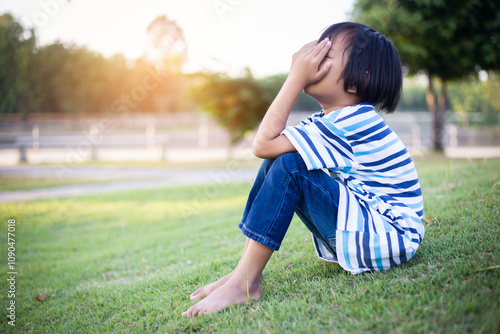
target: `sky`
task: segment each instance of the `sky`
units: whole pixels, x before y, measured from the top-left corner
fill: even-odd
[[[189,0],[144,0],[138,1],[118,0],[0,0],[0,14],[10,11],[26,28],[35,27],[37,33],[39,45],[49,44],[58,40],[65,43],[72,43],[100,53],[107,57],[120,53],[132,60],[145,55],[150,48],[146,28],[157,16],[164,15],[177,23],[183,31],[187,44],[188,56],[184,69],[187,73],[202,70],[226,72],[232,75],[242,74],[244,67],[249,67],[255,76],[259,77],[288,72],[291,61],[291,56],[303,45],[319,37],[323,29],[334,23],[348,20],[354,0]]]

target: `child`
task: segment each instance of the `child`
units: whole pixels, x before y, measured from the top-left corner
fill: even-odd
[[[325,30],[318,42],[311,42],[294,54],[289,75],[263,119],[253,143],[254,155],[265,159],[257,175],[239,226],[246,238],[245,248],[238,264],[232,272],[213,283],[200,288],[191,295],[191,300],[203,299],[181,315],[190,317],[221,310],[232,304],[245,303],[250,299],[257,299],[262,295],[259,283],[264,269],[273,252],[278,250],[295,211],[311,232],[317,255],[324,260],[335,262],[353,274],[386,269],[405,263],[414,255],[424,234],[422,196],[415,167],[404,145],[377,113],[375,107],[389,113],[394,111],[401,97],[402,77],[400,58],[392,42],[371,28],[356,23],[347,22],[332,25]],[[317,101],[323,109],[294,127],[286,127],[286,122],[293,104],[302,90]]]

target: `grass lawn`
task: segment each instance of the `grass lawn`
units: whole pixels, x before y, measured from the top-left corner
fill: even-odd
[[[188,295],[197,288],[226,274],[237,264],[245,240],[237,228],[250,184],[228,184],[148,190],[0,205],[0,262],[2,270],[0,304],[0,333],[137,333],[150,332],[169,333],[210,332],[245,333],[359,333],[363,332],[386,333],[500,333],[500,160],[463,161],[432,158],[417,162],[425,199],[426,234],[419,250],[409,263],[389,271],[353,276],[335,265],[316,258],[308,230],[295,218],[280,251],[275,253],[265,270],[266,279],[262,287],[264,296],[258,301],[232,307],[221,313],[189,319],[180,316],[191,304]],[[12,299],[8,297],[7,219],[15,219],[16,276],[15,287],[16,317],[15,328],[7,324],[7,307]]]

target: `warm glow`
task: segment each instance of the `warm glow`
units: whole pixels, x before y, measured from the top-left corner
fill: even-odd
[[[86,46],[107,56],[122,52],[128,59],[134,59],[147,54],[153,58],[158,57],[148,47],[147,27],[157,16],[164,15],[176,22],[183,30],[188,46],[188,61],[184,67],[187,72],[208,69],[238,74],[246,66],[250,67],[256,76],[261,76],[288,71],[291,57],[294,51],[307,42],[318,37],[322,29],[329,25],[346,19],[346,13],[352,8],[353,0],[343,1],[320,0],[310,1],[220,0],[162,1],[153,0],[131,1],[109,0],[104,1],[92,0],[26,0],[0,3],[0,12],[10,11],[27,26],[36,26],[40,44],[51,43],[58,39],[62,41]]]

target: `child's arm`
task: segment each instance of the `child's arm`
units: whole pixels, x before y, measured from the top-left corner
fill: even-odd
[[[253,142],[253,152],[257,157],[264,158],[274,158],[284,153],[296,151],[294,147],[287,137],[280,134],[286,125],[289,114],[294,103],[302,90],[307,86],[322,79],[327,74],[331,67],[331,63],[327,62],[320,67],[321,63],[330,49],[332,43],[326,39],[319,43],[313,42],[307,44],[294,54],[290,72],[280,91],[266,113],[260,125]]]

